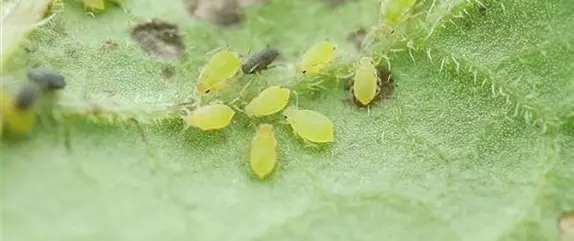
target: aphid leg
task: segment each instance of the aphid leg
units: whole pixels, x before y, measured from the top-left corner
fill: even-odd
[[[317,148],[320,146],[316,144],[309,141],[305,139],[303,139],[304,145],[307,148]]]
[[[206,61],[209,61],[209,58],[211,58],[211,56],[220,51],[224,49],[228,48],[228,45],[222,47],[218,47],[214,49],[209,51],[205,54],[206,58]]]
[[[244,93],[252,82],[254,78],[251,78],[248,82],[242,89],[236,98],[229,103],[232,104],[233,104],[237,101],[242,97]]]
[[[293,95],[294,93],[295,99],[295,106],[298,107],[299,107],[299,95],[296,91],[292,90]]]
[[[64,145],[67,151],[70,152],[72,151],[71,142],[71,127],[69,126],[64,126]]]

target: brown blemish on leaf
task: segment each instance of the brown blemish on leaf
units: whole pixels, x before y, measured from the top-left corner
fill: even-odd
[[[171,79],[176,74],[176,70],[174,66],[171,65],[167,65],[162,68],[162,75],[164,78],[165,79]]]
[[[558,227],[560,235],[561,236],[563,241],[574,241],[574,211],[566,213],[560,217],[558,223]]]
[[[379,90],[377,94],[373,100],[368,104],[364,105],[354,97],[352,85],[353,85],[353,77],[350,77],[349,84],[345,88],[348,92],[348,100],[355,105],[362,108],[373,105],[378,102],[392,99],[395,91],[395,80],[393,75],[386,67],[382,66],[377,66],[379,80],[378,84]]]
[[[118,48],[118,43],[112,40],[107,40],[103,42],[102,43],[100,47],[100,48],[103,52],[107,52],[112,51]]]
[[[151,21],[139,24],[134,27],[131,34],[131,38],[145,51],[156,56],[167,59],[178,59],[182,57],[184,47],[179,32],[178,26],[158,19],[153,19]]]
[[[238,0],[184,0],[184,4],[189,14],[194,17],[200,20],[210,22],[222,26],[227,26],[239,24],[244,18],[242,9]]]
[[[362,49],[362,44],[367,34],[367,30],[365,28],[361,27],[356,30],[352,32],[347,36],[347,40],[353,43],[354,43],[355,47],[358,51],[361,51]]]

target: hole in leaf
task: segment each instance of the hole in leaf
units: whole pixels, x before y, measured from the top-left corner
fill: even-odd
[[[156,19],[151,20],[153,21],[139,24],[133,28],[131,35],[132,39],[145,51],[156,56],[167,59],[178,59],[182,57],[184,47],[179,32],[177,25]]]

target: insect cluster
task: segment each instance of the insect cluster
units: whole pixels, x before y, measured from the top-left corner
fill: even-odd
[[[53,97],[54,92],[62,89],[66,86],[66,82],[63,76],[59,73],[50,69],[42,68],[33,68],[28,71],[27,75],[28,81],[14,86],[4,85],[0,87],[0,122],[2,126],[2,133],[12,133],[18,135],[23,135],[29,133],[35,125],[39,111],[44,107],[42,104],[48,102],[48,99]]]
[[[264,89],[241,108],[234,105],[231,106],[218,101],[203,105],[198,104],[193,110],[181,112],[186,128],[193,127],[205,131],[222,129],[230,125],[236,113],[233,107],[251,119],[274,115],[281,112],[287,123],[291,128],[296,136],[301,137],[305,143],[312,145],[316,143],[330,143],[334,141],[335,135],[333,122],[326,116],[315,110],[304,109],[289,104],[293,90],[285,86],[271,85]],[[196,88],[202,96],[212,95],[228,88],[230,82],[238,76],[245,74],[255,74],[268,68],[280,54],[278,50],[268,47],[253,55],[242,64],[238,53],[232,51],[226,48],[215,53],[202,68],[196,83]],[[249,163],[256,176],[262,179],[268,176],[274,169],[277,163],[277,157],[278,143],[274,132],[276,128],[270,123],[263,123],[258,126],[249,148]],[[364,105],[368,105],[375,97],[379,91],[378,86],[379,79],[373,61],[370,57],[363,57],[358,61],[354,74],[352,90],[354,97]],[[322,41],[309,48],[302,56],[296,67],[296,75],[309,76],[319,74],[332,63],[336,56],[337,46],[329,41]]]

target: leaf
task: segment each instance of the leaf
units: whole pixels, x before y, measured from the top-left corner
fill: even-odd
[[[288,63],[294,63],[307,47],[326,38],[339,44],[340,57],[333,69],[344,69],[361,55],[344,38],[358,26],[372,26],[377,22],[379,2],[366,0],[348,3],[332,9],[314,1],[277,1],[261,7],[247,9],[242,27],[221,29],[213,25],[192,20],[177,0],[169,4],[150,1],[125,1],[122,9],[111,9],[94,18],[85,15],[80,6],[70,5],[54,19],[54,24],[35,30],[26,45],[32,52],[18,50],[2,71],[4,76],[14,76],[34,64],[61,70],[69,83],[62,95],[60,114],[72,119],[51,124],[45,122],[28,140],[2,143],[1,193],[2,237],[6,240],[376,240],[406,240],[533,241],[558,239],[556,223],[563,212],[574,209],[574,117],[574,92],[572,50],[573,5],[568,1],[485,1],[481,4],[461,1],[423,2],[429,13],[421,18],[424,37],[409,40],[415,45],[402,45],[405,51],[372,53],[388,56],[397,85],[393,97],[366,110],[348,104],[344,88],[333,87],[315,94],[301,94],[297,102],[303,108],[319,110],[335,123],[335,141],[330,147],[306,148],[287,125],[275,125],[281,152],[279,169],[264,183],[251,176],[247,164],[247,147],[258,123],[239,114],[229,127],[219,132],[183,131],[181,120],[171,114],[168,107],[193,97],[193,83],[209,51],[225,45],[241,53],[271,44],[282,50]],[[163,59],[145,52],[128,36],[132,25],[154,18],[179,24],[185,50],[181,60]],[[274,83],[293,79],[289,72],[279,67],[261,74],[255,82]],[[175,69],[175,75],[168,79],[163,73],[167,67]],[[334,74],[330,71],[324,82],[335,82]],[[141,126],[127,124],[135,119]]]

